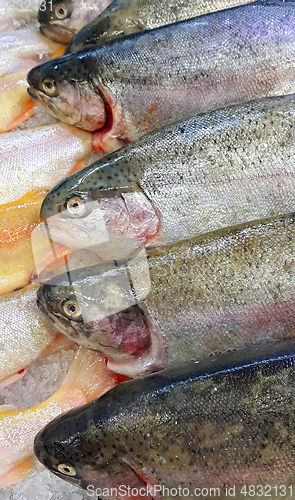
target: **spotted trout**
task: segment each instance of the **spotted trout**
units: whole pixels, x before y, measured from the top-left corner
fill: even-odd
[[[32,69],[28,75],[29,95],[58,119],[87,130],[97,131],[93,139],[93,147],[104,152],[111,152],[150,131],[178,120],[183,120],[203,111],[267,96],[291,94],[294,90],[295,72],[295,1],[262,0],[253,3],[201,16],[170,25],[149,30],[112,40],[99,47],[94,46],[47,62]]]
[[[42,0],[38,14],[38,20],[40,24],[40,29],[43,34],[56,41],[63,43],[69,42],[73,36],[75,34],[82,28],[91,21],[107,7],[111,2],[111,0]]]
[[[163,0],[159,3],[154,0],[114,0],[106,9],[83,28],[73,37],[67,48],[65,53],[75,52],[93,44],[102,44],[111,39],[121,36],[174,23],[183,20],[243,4],[250,3],[246,0],[204,0],[200,1],[190,0],[184,2],[181,0]]]
[[[140,248],[170,243],[232,225],[261,218],[295,211],[294,193],[295,189],[295,95],[265,99],[209,112],[153,132],[63,180],[45,196],[41,210],[41,218],[46,221],[52,239],[74,249],[94,249],[106,260],[127,258]]]
[[[184,364],[147,377],[122,383],[98,399],[80,409],[70,411],[56,419],[39,432],[35,440],[35,452],[41,463],[57,476],[88,491],[89,496],[112,500],[149,500],[195,498],[245,499],[245,494],[258,500],[263,492],[274,498],[276,490],[289,500],[293,498],[295,454],[294,450],[295,402],[294,374],[295,356],[295,340],[239,351]]]
[[[282,339],[293,336],[295,332],[295,310],[294,306],[295,272],[294,244],[295,238],[295,218],[292,214],[244,224],[224,229],[175,244],[140,252],[125,264],[113,261],[72,271],[51,280],[38,290],[38,305],[55,323],[55,327],[61,332],[88,348],[96,350],[108,357],[108,365],[111,370],[133,377],[213,353],[235,349],[256,343]]]

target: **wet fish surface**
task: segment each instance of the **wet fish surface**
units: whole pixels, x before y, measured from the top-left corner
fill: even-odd
[[[108,357],[108,365],[111,370],[133,377],[213,353],[235,349],[261,342],[283,339],[294,335],[295,318],[294,301],[295,278],[294,253],[295,223],[294,215],[286,215],[234,226],[188,240],[139,253],[125,264],[114,261],[70,272],[52,279],[38,290],[38,304],[41,310],[53,320],[57,329],[85,347],[96,350]]]
[[[184,2],[180,0],[165,0],[159,3],[154,0],[113,0],[113,2],[100,14],[76,34],[71,41],[68,46],[65,53],[75,52],[93,44],[102,44],[111,39],[121,36],[174,23],[183,20],[243,4],[250,2],[239,0],[211,0],[197,1],[191,0]]]
[[[295,95],[265,99],[209,112],[151,133],[124,148],[64,179],[46,195],[41,208],[41,218],[46,220],[52,239],[72,248],[95,249],[105,260],[128,258],[143,245],[147,247],[174,242],[238,223],[295,211],[294,191],[295,155]]]
[[[24,28],[17,30],[9,30],[0,34],[1,49],[0,50],[0,76],[10,73],[14,73],[25,69],[29,70],[35,65],[52,57],[53,57],[59,45],[49,40],[41,34],[36,29],[28,28]]]
[[[38,14],[38,19],[41,31],[43,33],[48,37],[56,41],[63,43],[68,43],[73,36],[77,32],[96,17],[99,14],[111,3],[111,0],[42,0]]]
[[[111,152],[150,131],[176,121],[186,119],[197,113],[227,105],[273,95],[284,95],[294,93],[295,65],[295,1],[283,2],[270,0],[257,2],[201,16],[185,21],[112,40],[99,47],[93,47],[47,62],[32,69],[28,74],[29,94],[51,114],[61,120],[91,131],[97,130],[93,143],[94,148],[107,152]]]
[[[240,500],[250,491],[253,498],[258,499],[260,491],[275,495],[275,486],[280,487],[285,498],[292,499],[292,487],[294,480],[294,424],[294,381],[295,343],[291,342],[276,343],[200,360],[139,379],[120,384],[100,398],[78,410],[73,410],[56,419],[39,432],[35,440],[35,452],[38,458],[51,472],[71,483],[86,489],[92,494],[98,487],[97,496],[113,500],[139,498],[159,500],[163,498],[182,499],[186,496],[211,497],[201,489],[217,488],[210,494],[225,500],[229,492]]]
[[[48,189],[63,177],[74,171],[79,161],[83,160],[92,150],[90,133],[58,123],[27,130],[18,130],[0,135],[0,204],[12,202],[34,189]]]

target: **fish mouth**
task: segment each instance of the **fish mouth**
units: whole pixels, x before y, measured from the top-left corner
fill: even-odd
[[[107,365],[110,370],[123,375],[126,375],[131,378],[134,378],[145,375],[149,373],[165,369],[168,365],[168,361],[161,332],[154,327],[146,314],[145,317],[150,336],[150,348],[146,353],[136,358],[124,358],[123,360],[119,360],[108,358]]]
[[[39,310],[45,315],[47,315],[47,313],[46,309],[40,300],[37,297],[36,303]]]
[[[49,26],[44,24],[40,26],[40,30],[42,34],[43,34],[47,37],[55,41],[65,44],[69,43],[71,39],[75,34],[75,32],[69,28],[64,26],[61,26],[57,21],[55,22],[50,24]]]
[[[27,90],[27,92],[32,99],[34,100],[38,100],[38,97],[37,96],[33,91],[31,87],[28,87]]]

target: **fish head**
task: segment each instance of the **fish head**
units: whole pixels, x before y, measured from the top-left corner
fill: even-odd
[[[138,181],[126,157],[125,152],[121,150],[73,174],[59,183],[48,193],[42,204],[40,216],[46,223],[43,229],[48,231],[50,238],[75,250],[87,248],[93,250],[105,260],[112,258],[118,260],[126,259],[148,244],[154,244],[154,240],[159,237],[160,223],[160,217],[152,203],[141,189]]]
[[[129,491],[133,488],[144,489],[147,485],[152,486],[156,483],[149,479],[146,474],[129,459],[131,444],[134,446],[134,438],[132,444],[126,431],[126,423],[136,418],[138,399],[142,396],[143,388],[141,383],[135,389],[133,382],[142,382],[136,381],[123,382],[94,401],[78,409],[71,410],[56,418],[42,429],[36,436],[34,444],[34,452],[39,461],[54,474],[68,482],[81,487],[91,493],[91,487],[101,490],[101,494],[96,493],[101,497],[117,500],[124,498],[128,500],[135,499],[152,500],[152,496],[142,493],[140,497],[131,495]],[[113,487],[112,493],[102,495],[102,490],[110,491]],[[126,490],[126,494],[119,494],[119,488]],[[135,402],[133,393],[138,398]]]
[[[164,367],[163,360],[162,338],[158,331],[152,325],[141,301],[150,291],[149,271],[146,257],[137,256],[135,260],[127,265],[119,265],[115,262],[108,262],[72,271],[54,278],[39,288],[37,296],[37,304],[43,313],[47,315],[54,323],[57,330],[61,332],[82,346],[99,352],[108,358],[109,368],[125,375],[132,376],[152,370],[155,366]]]
[[[74,0],[42,0],[38,14],[38,21],[40,24],[40,29],[43,34],[49,38],[61,43],[65,44],[69,42],[75,33],[72,24],[72,17],[74,6]]]
[[[91,46],[96,45],[100,45],[106,41],[106,35],[109,31],[111,27],[111,22],[109,12],[110,9],[106,9],[100,16],[85,26],[72,38],[67,47],[65,51],[66,54],[70,54]]]
[[[71,421],[64,420],[57,422],[58,419],[54,419],[56,420],[55,424],[48,426],[48,425],[37,434],[34,444],[34,451],[36,456],[41,463],[54,474],[72,484],[83,488],[83,477],[81,465],[79,468],[80,457],[76,457],[74,448],[71,444],[74,435],[70,436],[68,432],[73,432],[72,423]],[[82,421],[79,425],[83,430]],[[67,439],[61,439],[67,436]]]
[[[102,128],[106,120],[106,114],[104,100],[92,80],[91,73],[92,72],[90,60],[86,53],[80,53],[81,57],[77,58],[75,54],[59,57],[37,66],[30,70],[27,76],[27,80],[29,84],[28,93],[32,99],[43,107],[52,115],[56,118],[71,125],[74,125],[85,130],[93,131]]]

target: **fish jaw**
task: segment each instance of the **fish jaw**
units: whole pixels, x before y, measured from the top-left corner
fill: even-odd
[[[42,106],[52,115],[68,124],[73,125],[88,131],[94,131],[103,127],[106,121],[106,113],[104,101],[102,97],[93,84],[89,77],[88,70],[84,70],[89,78],[78,81],[74,74],[73,65],[75,68],[75,62],[71,56],[60,57],[48,62],[49,64],[42,64],[34,68],[28,73],[27,80],[29,85],[28,92],[34,101]],[[45,80],[49,80],[54,84],[50,93],[46,92],[42,86]]]
[[[67,44],[75,33],[71,29],[71,16],[73,9],[74,0],[43,0],[40,6],[38,14],[38,21],[40,24],[40,31],[46,36],[52,40]],[[61,3],[66,12],[66,17],[63,19],[59,19],[57,10]]]
[[[40,31],[47,37],[55,41],[59,42],[63,44],[67,44],[71,39],[75,33],[71,30],[70,25],[67,26],[66,23],[63,23],[59,21],[55,21],[57,22],[51,23],[49,27],[45,24],[41,24],[40,27]]]
[[[101,275],[101,280],[98,287],[88,289],[87,299],[83,295],[83,283],[79,286],[79,282],[74,278],[85,270],[72,271],[70,278],[66,276],[59,276],[40,287],[37,294],[37,304],[40,310],[54,322],[57,329],[76,342],[85,347],[99,352],[108,358],[108,366],[114,372],[133,377],[165,368],[168,364],[162,335],[159,329],[152,324],[147,314],[141,306],[137,304],[131,291],[129,279],[126,273],[120,269],[116,276]],[[62,306],[69,301],[74,301],[82,311],[76,320],[69,317]],[[105,265],[111,272],[112,266],[111,262],[104,265],[92,266],[97,273]],[[109,301],[102,300],[104,295],[111,297]]]

